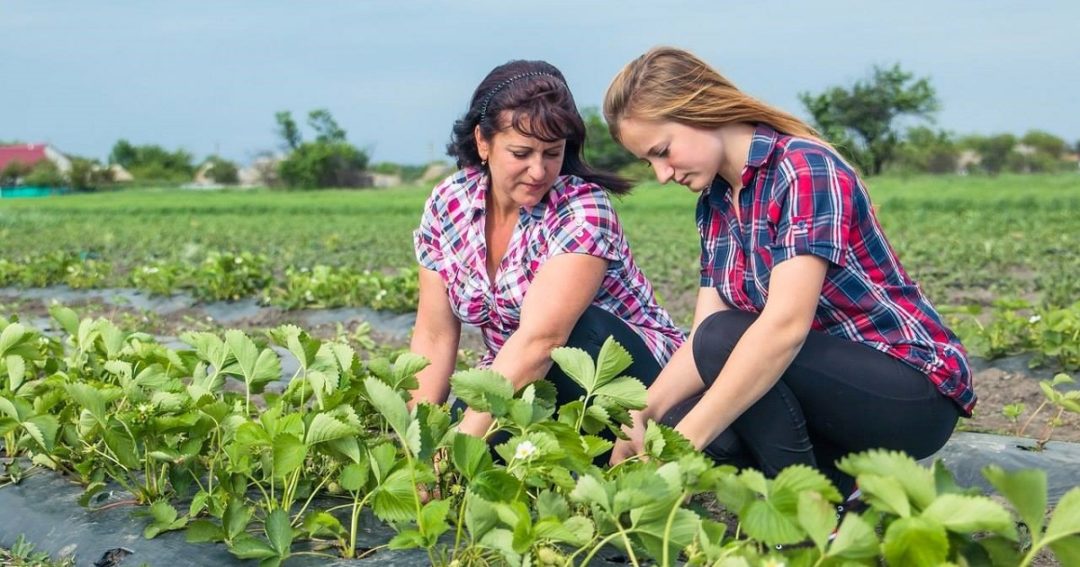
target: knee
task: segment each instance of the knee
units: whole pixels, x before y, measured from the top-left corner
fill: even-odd
[[[702,321],[695,332],[694,345],[694,353],[700,350],[714,353],[719,351],[726,352],[731,351],[753,321],[757,318],[756,314],[733,309],[728,309],[711,314]]]

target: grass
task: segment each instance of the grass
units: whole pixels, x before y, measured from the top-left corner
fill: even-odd
[[[153,259],[199,262],[211,251],[247,251],[269,255],[276,269],[319,264],[390,271],[413,265],[412,236],[430,187],[408,187],[385,190],[296,192],[248,191],[198,192],[156,189],[21,200],[0,201],[0,258],[16,259],[58,250],[72,251],[113,264],[120,272]],[[937,304],[988,303],[997,297],[1016,296],[1063,306],[1080,296],[1080,178],[1073,174],[1037,176],[872,178],[868,183],[884,229],[907,269]],[[694,219],[695,196],[680,187],[647,183],[616,203],[634,255],[678,320],[687,321],[697,281],[699,247]]]

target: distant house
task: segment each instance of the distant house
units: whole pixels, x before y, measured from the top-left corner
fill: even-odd
[[[61,173],[67,174],[72,166],[70,160],[60,152],[48,144],[21,144],[15,145],[0,146],[0,172],[13,162],[19,162],[25,166],[32,167],[42,161],[51,161]]]

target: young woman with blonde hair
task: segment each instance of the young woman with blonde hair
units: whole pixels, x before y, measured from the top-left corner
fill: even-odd
[[[681,49],[656,47],[629,64],[611,81],[603,110],[614,138],[653,167],[659,182],[675,181],[700,194],[696,216],[701,238],[701,279],[692,332],[648,390],[648,408],[635,414],[629,440],[617,443],[611,461],[618,462],[640,452],[645,424],[651,419],[668,423],[717,460],[756,467],[770,476],[798,462],[819,468],[846,494],[854,489],[853,481],[835,467],[835,461],[847,453],[878,447],[900,450],[919,458],[932,454],[947,441],[960,415],[970,416],[975,401],[965,350],[914,281],[906,273],[883,234],[860,175],[803,121],[745,94],[698,57]]]

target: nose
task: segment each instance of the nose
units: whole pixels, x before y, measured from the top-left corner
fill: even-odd
[[[546,171],[546,163],[542,156],[532,158],[529,163],[527,172],[531,181],[538,182],[544,179]]]
[[[674,168],[665,162],[657,160],[652,163],[653,169],[658,181],[662,184],[666,184],[674,178],[675,173]]]

